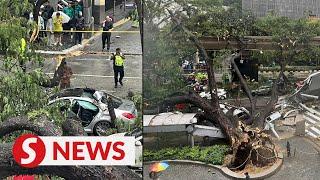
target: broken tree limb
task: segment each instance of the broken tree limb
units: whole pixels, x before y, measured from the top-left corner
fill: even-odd
[[[25,116],[19,116],[17,117],[10,118],[1,123],[0,124],[0,137],[2,137],[13,132],[21,130],[27,130],[35,133],[42,136],[57,136],[62,135],[61,129],[52,122],[47,119],[47,117],[41,117],[34,120],[30,120]]]
[[[111,123],[114,128],[115,126],[116,116],[114,108],[113,101],[111,97],[108,97],[107,100],[108,109],[111,120]]]
[[[100,180],[111,179],[123,180],[130,179],[141,179],[139,175],[138,175],[132,171],[127,167],[115,167],[93,166],[40,166],[36,168],[24,168],[18,165],[14,160],[12,154],[12,143],[2,143],[0,146],[0,177],[3,178],[15,175],[37,174],[38,175],[50,175],[62,177],[68,180],[79,179],[89,180],[94,179]],[[7,135],[16,131],[23,130],[27,130],[41,136],[58,136],[62,135],[61,129],[52,122],[47,119],[47,117],[40,117],[34,120],[30,120],[25,116],[10,118],[0,124],[0,137]],[[70,131],[68,135],[83,135],[83,128],[80,122],[74,119],[69,119],[64,122],[64,131]]]
[[[86,134],[81,123],[81,120],[77,118],[68,118],[62,123],[62,127],[63,135],[66,136],[82,136],[86,135]]]
[[[211,95],[211,102],[213,106],[215,106],[219,107],[218,101],[217,88],[214,71],[213,70],[213,61],[208,55],[205,49],[196,36],[185,27],[183,26],[179,20],[179,19],[176,18],[171,10],[167,9],[170,15],[173,22],[174,22],[176,26],[183,30],[183,31],[187,36],[190,41],[193,42],[193,43],[199,51],[199,53],[203,55],[205,59],[206,64],[208,65],[207,70],[209,86],[209,90]]]
[[[185,27],[183,26],[179,20],[175,17],[173,12],[171,10],[167,9],[170,15],[172,20],[176,26],[183,30],[183,31],[187,36],[190,41],[194,44],[199,51],[199,53],[203,55],[208,66],[207,72],[208,74],[209,88],[211,96],[211,108],[208,108],[208,111],[204,110],[208,115],[215,118],[216,119],[216,123],[219,124],[227,138],[229,142],[232,146],[237,146],[237,136],[238,136],[235,130],[236,129],[231,122],[224,114],[221,110],[219,104],[219,102],[217,92],[217,85],[215,79],[215,75],[213,69],[213,61],[208,55],[206,51],[196,36]]]
[[[261,129],[263,129],[264,124],[266,119],[274,109],[276,104],[278,100],[278,91],[277,93],[278,86],[277,84],[278,80],[276,80],[273,84],[272,93],[271,98],[266,105],[262,110],[262,111],[256,113],[253,117],[255,120],[253,124],[253,126],[257,127]],[[279,79],[281,75],[279,75],[278,79]]]
[[[116,176],[106,171],[104,167],[100,166],[40,166],[36,168],[24,168],[18,165],[13,158],[12,153],[12,149],[13,143],[7,143],[5,144],[0,144],[0,150],[1,148],[0,157],[0,177],[3,178],[15,175],[37,174],[38,175],[50,175],[62,177],[66,179],[95,179],[100,180],[107,179],[111,179]]]
[[[245,79],[243,77],[236,63],[235,64],[235,59],[240,57],[240,55],[238,54],[234,54],[228,57],[228,58],[231,63],[231,64],[233,67],[240,81],[242,87],[246,94],[249,99],[251,106],[251,115],[253,115],[255,111],[255,107],[256,105],[251,92],[250,88],[249,88],[247,83]]]

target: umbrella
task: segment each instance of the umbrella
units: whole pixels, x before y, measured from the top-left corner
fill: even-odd
[[[61,11],[57,11],[61,14],[59,15],[63,17],[63,19],[62,23],[68,23],[70,19],[70,17]],[[57,12],[55,12],[52,14],[52,18],[55,17],[56,17]]]
[[[169,164],[165,162],[158,162],[160,163],[156,163],[151,166],[150,169],[151,172],[160,172],[166,170],[169,166]]]

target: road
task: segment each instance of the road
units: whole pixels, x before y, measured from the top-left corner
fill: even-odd
[[[204,180],[228,180],[228,178],[223,175],[217,170],[207,166],[190,164],[170,163],[169,164],[169,168],[164,171],[163,171],[159,177],[159,179],[164,180],[195,180],[199,179]],[[144,165],[143,177],[147,180],[151,180],[149,177],[149,170],[150,166],[148,165]]]
[[[270,180],[283,180],[287,179],[294,180],[318,180],[320,176],[320,157],[316,146],[318,146],[307,138],[303,137],[293,137],[293,138],[281,140],[278,144],[285,150],[287,141],[289,141],[291,145],[291,154],[294,155],[294,149],[296,152],[294,157],[286,157],[286,153],[284,150],[284,162],[280,170],[274,175],[267,179]]]
[[[112,33],[111,42],[112,42],[110,51],[114,53],[116,48],[120,47],[124,53],[135,54],[133,55],[127,55],[125,63],[125,76],[123,81],[124,85],[123,87],[114,88],[113,69],[113,65],[110,59],[110,54],[102,51],[101,34],[96,37],[91,43],[86,45],[81,55],[72,57],[67,59],[67,63],[72,69],[74,74],[71,80],[71,87],[87,87],[105,90],[119,97],[125,97],[129,91],[136,93],[142,93],[142,54],[140,34],[138,33]],[[45,62],[45,72],[52,75],[57,64],[55,60],[51,58],[47,58]],[[116,30],[136,31],[139,29],[131,28],[131,23],[130,21],[120,26]]]

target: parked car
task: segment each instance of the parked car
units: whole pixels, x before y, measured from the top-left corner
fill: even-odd
[[[134,3],[126,3],[125,6],[126,9],[135,9],[136,8],[136,4]]]
[[[121,99],[105,92],[92,89],[88,88],[75,88],[71,89],[66,89],[50,97],[49,105],[55,104],[59,103],[61,111],[67,112],[68,116],[76,116],[80,118],[84,127],[85,132],[96,135],[104,135],[107,131],[112,125],[111,118],[109,114],[107,102],[107,97],[111,97],[113,104],[117,120],[122,120],[127,123],[134,124],[137,115],[137,111],[135,106],[133,102],[128,100]]]
[[[254,96],[258,95],[256,96],[263,96],[270,95],[272,91],[272,87],[268,85],[264,86],[262,86],[257,89],[256,89],[252,91],[252,95]]]

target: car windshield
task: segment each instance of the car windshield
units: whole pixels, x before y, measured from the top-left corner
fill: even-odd
[[[77,101],[81,107],[84,107],[82,108],[86,109],[94,111],[97,111],[98,109],[95,105],[89,102],[80,100],[77,100]]]

